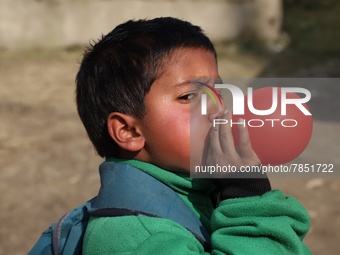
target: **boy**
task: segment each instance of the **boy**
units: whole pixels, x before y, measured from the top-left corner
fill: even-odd
[[[200,28],[187,22],[172,18],[159,18],[150,20],[129,21],[118,26],[94,45],[85,53],[77,77],[77,88],[76,92],[78,111],[90,138],[100,156],[106,158],[106,162],[101,165],[101,181],[109,183],[114,190],[114,178],[110,179],[110,172],[123,171],[131,168],[135,171],[146,173],[174,190],[201,222],[210,235],[211,242],[206,246],[191,232],[180,224],[170,219],[135,214],[113,217],[92,215],[86,230],[83,245],[83,255],[102,254],[164,254],[168,255],[189,254],[259,254],[263,255],[284,254],[311,254],[302,241],[309,227],[309,218],[305,210],[294,198],[284,196],[279,190],[271,191],[268,178],[198,179],[189,178],[190,164],[212,164],[241,166],[246,165],[252,166],[260,165],[260,161],[252,149],[246,128],[240,126],[239,130],[240,148],[235,149],[230,128],[224,125],[216,129],[212,127],[212,119],[220,117],[231,119],[231,113],[226,110],[223,105],[208,104],[208,115],[200,114],[200,100],[198,89],[190,85],[192,80],[212,86],[219,81],[216,53],[211,41],[205,36]],[[134,180],[131,188],[147,190],[146,184]],[[145,196],[145,201],[136,201],[146,205],[154,194],[151,189]],[[130,194],[128,187],[122,194],[112,193],[115,199]],[[153,207],[160,207],[164,201],[160,201]],[[190,135],[201,139],[190,140]],[[212,194],[217,194],[217,199],[211,199]],[[194,146],[190,145],[190,141],[195,142]],[[193,129],[193,124],[200,127]],[[125,177],[132,180],[134,176]]]

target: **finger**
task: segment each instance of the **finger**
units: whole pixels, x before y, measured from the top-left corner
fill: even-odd
[[[209,153],[214,152],[218,152],[218,153],[222,152],[222,151],[219,139],[219,126],[221,125],[214,125],[216,126],[212,126],[209,132],[209,148],[208,146]]]
[[[253,151],[251,143],[249,134],[248,129],[246,125],[238,125],[239,141],[239,154],[243,157],[248,157],[252,155],[253,153]],[[238,122],[244,122],[244,119],[239,119]]]
[[[222,125],[220,128],[219,133],[219,137],[221,148],[223,152],[229,155],[234,155],[237,153],[235,148],[234,141],[231,128],[232,114],[229,110],[224,116],[227,120],[229,122],[225,125]]]

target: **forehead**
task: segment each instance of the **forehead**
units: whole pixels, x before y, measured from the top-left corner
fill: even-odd
[[[161,70],[159,73],[157,80],[160,79],[172,78],[179,82],[201,79],[202,80],[207,80],[219,78],[217,67],[217,61],[216,57],[214,53],[206,49],[200,48],[178,48],[166,56],[162,62]]]

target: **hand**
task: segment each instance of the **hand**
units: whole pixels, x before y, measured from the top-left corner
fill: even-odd
[[[242,166],[253,166],[261,164],[260,160],[252,148],[249,136],[247,127],[242,125],[243,124],[238,125],[239,139],[239,145],[238,149],[235,148],[234,141],[230,125],[232,113],[229,111],[220,119],[225,119],[229,122],[226,124],[219,124],[211,128],[209,135],[208,147],[206,153],[206,157],[204,163],[207,166],[211,165],[230,166],[235,166],[238,170]]]
[[[238,125],[239,139],[239,145],[238,149],[235,148],[234,141],[230,125],[231,121],[231,113],[227,112],[222,118],[228,120],[228,124],[218,125],[211,128],[209,136],[209,143],[205,163],[206,165],[235,166],[238,171],[243,166],[258,166],[254,169],[261,170],[261,163],[258,157],[252,148],[247,127],[242,125]],[[228,173],[223,175],[219,174],[219,179],[216,179],[217,183],[217,190],[214,196],[215,203],[218,204],[221,200],[251,196],[261,195],[271,190],[271,186],[266,174],[262,174],[260,171],[253,173],[242,172]]]

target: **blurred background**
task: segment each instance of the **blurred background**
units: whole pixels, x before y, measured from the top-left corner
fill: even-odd
[[[99,187],[98,164],[103,160],[96,155],[77,115],[74,100],[74,81],[83,50],[89,43],[112,30],[116,25],[129,19],[151,18],[161,16],[172,16],[184,19],[201,26],[215,43],[219,56],[220,77],[250,78],[255,77],[340,77],[340,2],[336,0],[246,0],[102,0],[0,0],[0,197],[0,254],[25,255],[44,230],[66,212],[96,195]],[[340,179],[323,178],[293,179],[272,179],[272,186],[298,198],[311,215],[312,227],[305,241],[314,254],[339,255],[340,243]],[[296,161],[309,163],[319,159],[326,163],[340,164],[340,113],[339,101],[335,97],[340,94],[340,86],[318,87],[317,98],[310,105],[314,118],[314,133],[310,145]]]

